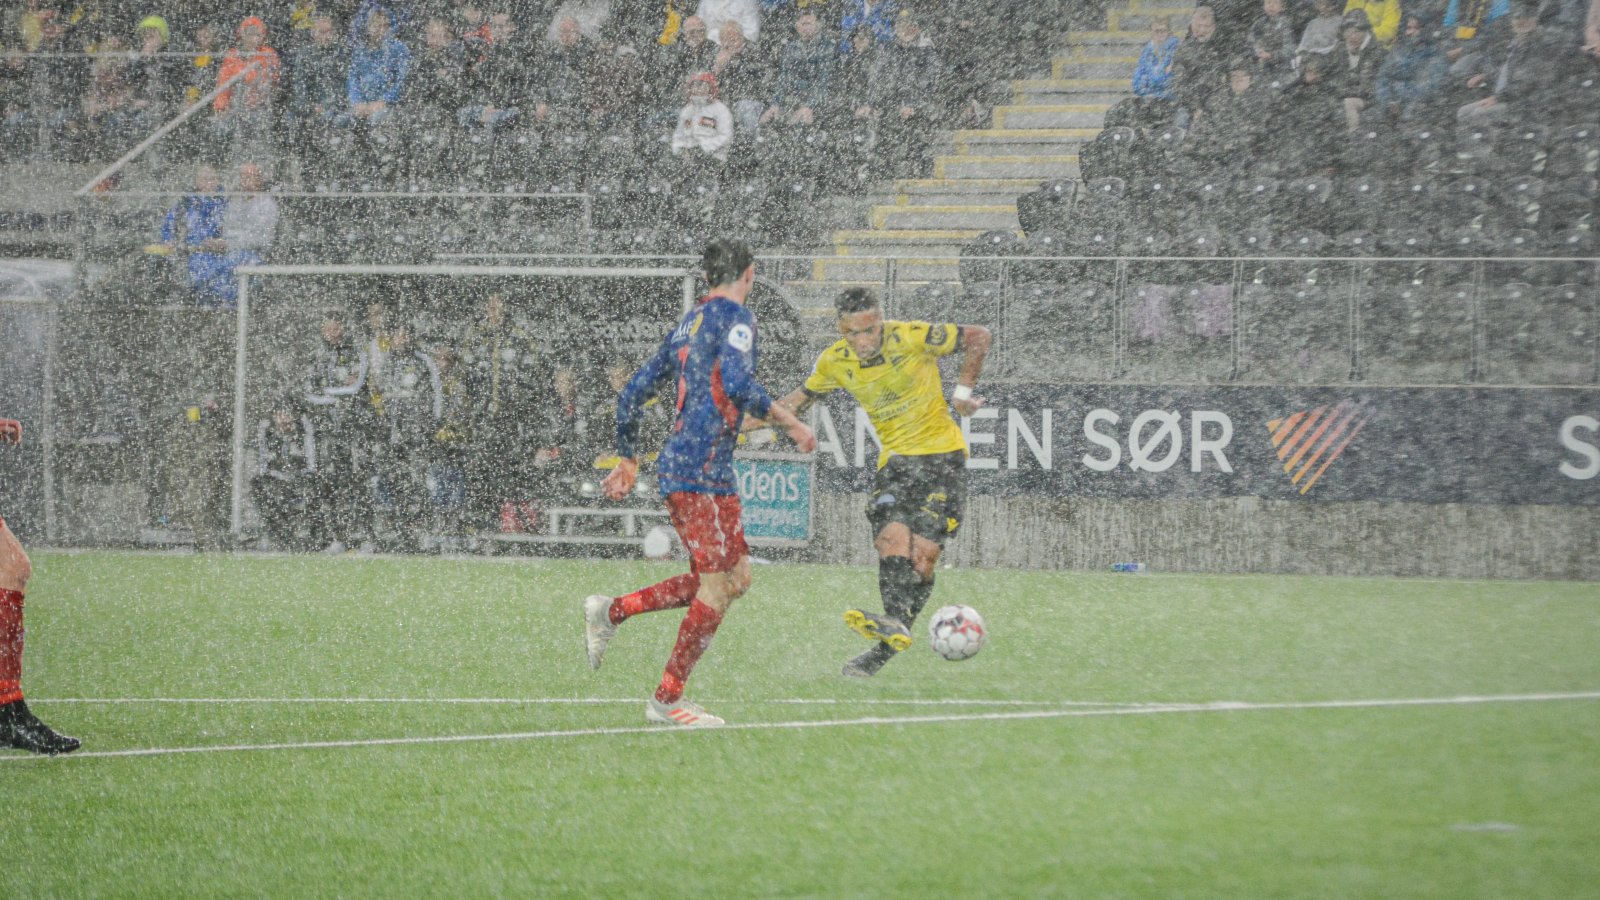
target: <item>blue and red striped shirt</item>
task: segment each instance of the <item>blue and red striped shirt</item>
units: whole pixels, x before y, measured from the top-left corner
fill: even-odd
[[[733,469],[733,452],[744,414],[766,418],[772,402],[764,388],[754,379],[756,318],[743,304],[715,293],[702,299],[667,337],[650,360],[635,373],[619,395],[617,450],[625,458],[636,458],[640,409],[675,377],[677,413],[671,433],[658,458],[657,471],[661,495],[680,492],[732,495],[738,491]]]

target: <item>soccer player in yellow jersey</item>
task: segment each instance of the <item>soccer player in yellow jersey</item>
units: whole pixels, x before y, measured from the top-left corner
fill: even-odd
[[[871,677],[896,653],[911,646],[910,627],[932,594],[936,564],[945,544],[960,528],[965,498],[965,466],[968,449],[962,430],[950,413],[970,416],[984,401],[972,393],[992,340],[990,330],[979,325],[886,321],[873,291],[858,288],[845,291],[835,302],[841,339],[822,353],[805,385],[779,401],[799,414],[816,399],[840,389],[849,391],[866,411],[882,445],[872,497],[867,510],[880,560],[879,585],[885,614],[850,609],[845,615],[846,624],[875,643],[871,649],[845,664],[844,676]],[[954,352],[964,355],[957,382],[947,407],[937,360]]]

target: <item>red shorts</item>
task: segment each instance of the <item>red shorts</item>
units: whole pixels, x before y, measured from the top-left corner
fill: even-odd
[[[748,552],[742,527],[740,501],[738,495],[717,495],[683,492],[667,494],[666,505],[673,526],[691,557],[691,571],[697,574],[711,574],[729,572]]]

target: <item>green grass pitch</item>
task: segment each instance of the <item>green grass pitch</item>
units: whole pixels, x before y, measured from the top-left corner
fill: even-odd
[[[582,658],[580,597],[628,590],[678,570],[648,563],[206,557],[39,553],[29,599],[28,692],[38,712],[87,743],[83,755],[48,760],[0,751],[0,897],[126,895],[661,896],[1594,897],[1600,879],[1600,585],[942,571],[934,603],[968,602],[986,615],[991,640],[974,661],[947,663],[919,642],[870,682],[841,679],[839,665],[865,645],[839,622],[843,608],[876,604],[875,571],[839,567],[761,566],[690,683],[690,695],[741,728],[693,733],[643,729],[642,704],[656,683],[681,615],[660,613],[626,623],[598,673]],[[1473,702],[1374,705],[1356,701],[1451,699]],[[203,749],[199,752],[95,756],[118,751]]]

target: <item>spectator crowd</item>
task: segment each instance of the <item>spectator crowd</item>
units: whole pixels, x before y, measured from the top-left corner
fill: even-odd
[[[493,287],[423,310],[387,302],[370,302],[363,319],[355,320],[342,308],[325,311],[310,355],[295,354],[300,374],[257,425],[251,494],[268,535],[279,549],[344,551],[366,547],[394,551],[475,549],[481,533],[547,533],[546,508],[598,502],[596,465],[609,458],[614,437],[614,397],[635,364],[636,349],[615,339],[576,339],[525,319],[503,288]],[[664,410],[652,407],[650,426],[661,439],[668,423]]]
[[[468,180],[485,175],[460,148],[480,147],[509,132],[520,145],[593,144],[576,175],[633,164],[665,167],[683,177],[736,164],[756,169],[792,148],[815,173],[850,172],[816,151],[850,148],[853,166],[877,177],[915,172],[937,127],[981,122],[997,82],[1041,63],[1079,5],[1058,0],[1025,5],[927,0],[521,0],[289,0],[269,6],[235,0],[209,5],[177,0],[141,5],[135,15],[119,0],[57,5],[50,0],[23,0],[0,16],[0,93],[6,146],[19,153],[82,160],[112,159],[186,105],[210,96],[210,114],[190,141],[212,165],[297,161],[311,183],[348,182],[366,187]],[[527,166],[522,179],[543,177]]]
[[[1306,142],[1294,150],[1326,150],[1348,132],[1460,123],[1546,123],[1563,118],[1593,116],[1599,97],[1592,80],[1600,50],[1600,0],[1347,0],[1262,0],[1258,6],[1242,2],[1197,6],[1180,41],[1166,17],[1152,22],[1150,41],[1143,46],[1132,85],[1137,102],[1133,116],[1139,125],[1176,124],[1220,159],[1259,152],[1265,144],[1282,144],[1285,132]]]

